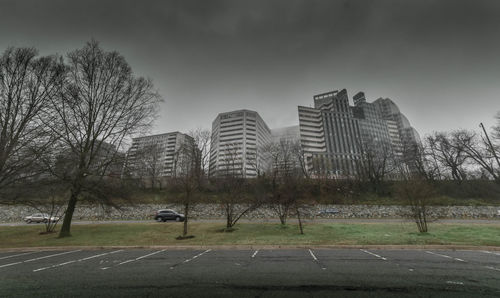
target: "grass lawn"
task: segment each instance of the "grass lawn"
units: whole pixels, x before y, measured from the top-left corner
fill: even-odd
[[[182,223],[151,223],[111,224],[77,225],[72,226],[72,237],[58,239],[56,234],[40,235],[45,226],[41,225],[6,227],[0,227],[0,248],[51,246],[123,246],[176,245],[425,245],[464,245],[487,246],[500,246],[500,224],[449,224],[435,223],[430,225],[430,232],[422,234],[418,233],[415,224],[409,223],[312,223],[306,224],[304,228],[305,234],[300,236],[297,225],[292,224],[284,226],[274,223],[245,223],[237,224],[233,232],[223,232],[224,225],[220,223],[189,223],[189,234],[196,236],[190,239],[180,240],[174,239],[182,232]]]

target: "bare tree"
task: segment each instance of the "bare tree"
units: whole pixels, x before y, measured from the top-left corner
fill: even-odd
[[[21,197],[21,201],[17,202],[30,207],[45,215],[47,215],[48,219],[44,221],[45,231],[44,233],[53,233],[60,219],[64,214],[64,206],[65,202],[64,198],[66,190],[66,187],[56,180],[50,177],[48,178],[40,179],[23,184],[23,194]]]
[[[132,156],[127,156],[127,160],[126,171],[129,171],[128,175],[140,180],[140,182],[145,184],[145,187],[149,186],[153,189],[157,187],[162,188],[162,181],[160,179],[165,168],[165,161],[163,157],[164,153],[164,149],[157,142],[152,144],[148,144],[134,152]]]
[[[413,167],[416,169],[418,174],[428,180],[442,180],[442,170],[437,158],[436,152],[431,144],[433,139],[425,138],[423,143],[416,146],[415,145],[413,157],[415,158],[411,161],[413,163]]]
[[[429,136],[425,139],[429,145],[434,157],[441,166],[441,168],[446,169],[451,174],[451,178],[459,182],[459,183],[466,178],[466,172],[464,167],[469,156],[466,153],[464,145],[460,140],[462,132],[458,131],[455,131],[451,133],[439,132]]]
[[[212,178],[212,183],[216,190],[221,194],[219,200],[226,216],[226,228],[230,229],[238,222],[241,217],[255,209],[261,205],[260,197],[254,196],[246,196],[248,189],[248,182],[244,175],[243,158],[241,155],[241,144],[225,144],[220,157],[222,163],[221,167],[218,171],[216,177]]]
[[[429,203],[430,200],[434,194],[433,186],[426,180],[421,177],[411,176],[406,176],[404,180],[400,181],[396,190],[396,194],[408,203],[409,210],[406,216],[411,219],[416,223],[419,232],[423,233],[428,231],[428,223],[432,220],[430,217],[430,211],[431,207]]]
[[[52,118],[46,119],[45,123],[61,141],[60,148],[68,148],[75,161],[75,168],[67,178],[70,188],[67,208],[59,237],[70,236],[71,221],[78,199],[85,190],[92,187],[101,185],[101,181],[108,172],[109,168],[114,162],[127,137],[149,127],[157,112],[157,106],[160,100],[158,93],[154,91],[152,82],[141,77],[136,78],[123,56],[116,52],[105,52],[96,41],[90,41],[82,49],[76,50],[68,54],[68,71],[60,96],[51,100],[53,112]]]
[[[300,233],[303,234],[302,215],[309,209],[308,206],[307,194],[311,191],[307,188],[312,185],[304,174],[303,168],[301,162],[302,154],[299,142],[287,139],[282,139],[278,142],[272,143],[266,146],[264,150],[267,152],[270,159],[269,168],[265,177],[267,181],[267,187],[269,194],[268,202],[269,207],[279,218],[282,225],[286,224],[287,220],[290,215],[296,215],[298,220]]]
[[[497,150],[490,147],[486,139],[478,137],[476,133],[469,131],[463,130],[458,132],[457,138],[460,145],[464,150],[468,157],[474,161],[474,163],[484,170],[484,172],[488,173],[495,181],[500,181],[500,168],[497,164],[493,150]]]
[[[390,143],[383,142],[370,139],[363,142],[362,146],[363,150],[359,168],[361,177],[361,179],[369,182],[374,192],[378,193],[383,182],[391,173],[393,173],[396,167],[396,160]]]
[[[311,187],[313,186],[308,178],[301,175],[294,175],[288,182],[289,187],[288,188],[289,194],[293,201],[293,208],[298,221],[299,228],[300,234],[304,234],[303,223],[303,216],[305,213],[309,213],[314,204],[314,202],[311,198]]]
[[[50,133],[42,123],[43,118],[49,113],[50,103],[59,93],[65,71],[65,67],[58,57],[53,56],[37,58],[37,51],[32,48],[8,48],[0,58],[0,189],[3,190],[8,187],[35,177],[44,171],[39,162],[42,155],[46,153],[55,140],[54,135]],[[0,196],[4,199],[9,196]]]
[[[182,236],[177,239],[183,239],[187,237],[188,231],[189,213],[198,201],[197,199],[204,186],[207,182],[207,167],[210,143],[210,133],[208,130],[198,129],[189,133],[190,137],[184,141],[176,155],[176,163],[175,175],[173,178],[174,185],[182,192],[182,196],[176,201],[183,205],[185,220],[184,220]]]
[[[199,158],[199,163],[201,171],[200,176],[199,174],[199,179],[204,179],[208,178],[209,159],[210,155],[211,139],[211,133],[209,129],[198,128],[188,133],[193,137],[196,146],[198,150]]]
[[[290,183],[297,174],[302,175],[302,171],[299,160],[297,157],[297,151],[296,146],[300,146],[296,143],[289,140],[283,139],[278,142],[268,144],[264,147],[264,151],[267,152],[268,158],[270,159],[269,168],[266,176],[269,181],[268,186],[270,194],[269,201],[269,207],[279,218],[282,225],[285,225],[288,217],[295,203],[293,193],[289,192]]]

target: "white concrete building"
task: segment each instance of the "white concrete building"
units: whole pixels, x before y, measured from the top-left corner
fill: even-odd
[[[212,134],[209,167],[209,175],[213,177],[228,174],[235,174],[240,175],[245,178],[251,178],[256,177],[266,169],[267,163],[263,149],[271,140],[271,131],[267,125],[257,112],[248,110],[237,110],[229,112],[220,113],[212,123]]]
[[[127,155],[127,168],[130,169],[130,174],[134,177],[140,177],[144,178],[153,177],[170,177],[174,176],[177,170],[177,163],[180,157],[180,150],[182,146],[194,146],[193,138],[185,134],[177,132],[166,133],[134,138]]]

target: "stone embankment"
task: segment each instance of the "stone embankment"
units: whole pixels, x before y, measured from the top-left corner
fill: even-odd
[[[317,205],[303,210],[304,217],[329,218],[338,218],[342,219],[355,218],[369,219],[384,218],[404,218],[410,211],[408,207],[400,206],[368,205]],[[151,219],[157,209],[174,209],[182,214],[182,207],[177,205],[167,204],[140,204],[142,205],[128,206],[117,209],[98,206],[77,206],[73,219],[76,220],[140,220]],[[497,213],[500,208],[499,206],[431,206],[429,214],[431,219],[443,218],[450,219],[492,219],[497,217]],[[20,222],[25,216],[40,212],[30,207],[20,206],[0,206],[0,222]],[[195,206],[190,212],[190,217],[196,219],[219,219],[224,218],[224,210],[221,205],[215,204],[200,204]],[[241,218],[248,219],[255,219],[278,218],[269,207],[263,207],[252,211]],[[335,214],[321,214],[320,212],[326,209],[337,209],[339,212]]]

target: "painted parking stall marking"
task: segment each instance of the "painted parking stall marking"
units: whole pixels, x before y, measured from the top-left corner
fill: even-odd
[[[42,251],[30,251],[32,252],[27,252],[19,254],[12,255],[3,257],[0,257],[0,260],[6,259],[19,256],[27,255],[40,252],[44,252]]]
[[[3,265],[0,265],[0,268],[12,266],[25,263],[32,262],[39,260],[53,257],[77,252],[82,251],[83,250],[72,250],[74,251],[69,251],[55,254],[42,257],[40,257],[24,261],[17,262]]]
[[[460,285],[464,285],[464,283],[460,281],[446,281],[446,284]]]
[[[365,253],[369,254],[385,261],[387,261],[387,258],[381,256],[377,254],[371,252],[367,250],[361,249],[359,250]]]
[[[308,249],[309,252],[314,261],[315,262],[320,266],[322,270],[326,270],[326,268],[323,264],[322,265],[314,254],[312,250],[310,249]]]
[[[194,256],[191,258],[184,260],[181,264],[190,262],[203,255],[211,251],[211,249],[209,249],[199,254]],[[180,264],[176,264],[172,266],[171,265],[170,269],[173,269],[179,265]]]
[[[251,258],[255,258],[255,257],[259,251],[260,250],[256,250],[251,257]]]
[[[308,250],[310,254],[315,261],[318,261],[317,257],[315,256],[311,250],[310,248],[309,250]]]
[[[446,258],[452,259],[456,261],[474,264],[480,266],[489,270],[498,271],[500,272],[500,268],[495,267],[493,266],[489,266],[481,265],[481,263],[479,263],[472,261],[467,261],[463,259],[450,256],[442,254],[435,253],[430,251],[426,251],[426,253],[439,256]],[[500,257],[500,254],[496,252],[486,251],[478,251],[476,252],[484,253],[492,255],[499,255]]]
[[[41,268],[39,268],[32,271],[35,272],[36,272],[59,267],[73,263],[80,262],[81,262],[95,258],[101,257],[107,255],[117,253],[122,251],[124,250],[118,250],[112,252],[104,253],[88,257],[80,259],[68,261],[63,263],[57,264],[54,265]]]
[[[434,255],[439,256],[446,258],[451,259],[462,262],[467,262],[464,260],[459,258],[455,258],[447,255],[436,253],[430,251],[426,251],[426,253]]]
[[[182,262],[185,263],[189,262],[211,251],[211,249],[209,249],[205,251],[197,255],[196,255],[189,259],[187,259],[184,261]]]
[[[140,260],[156,254],[166,251],[166,249],[165,249],[151,253],[132,259],[127,260],[117,264],[115,267],[118,266],[132,262]],[[103,267],[100,269],[105,270],[106,270],[112,267]]]
[[[482,253],[491,254],[495,255],[500,256],[500,253],[496,252],[486,251],[481,251]]]
[[[498,268],[497,268],[490,266],[483,266],[486,268],[491,270],[500,271],[500,269]]]

